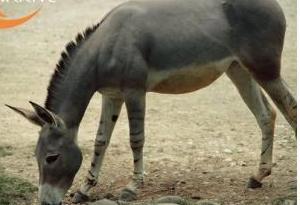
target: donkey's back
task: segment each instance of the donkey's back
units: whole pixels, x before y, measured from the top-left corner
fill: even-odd
[[[110,81],[116,83],[116,75],[119,82],[126,81],[125,85],[135,82],[137,86],[144,86],[147,91],[166,93],[183,93],[196,90],[210,84],[229,68],[234,61],[245,67],[256,77],[260,79],[274,78],[278,77],[280,68],[279,63],[282,49],[285,30],[285,19],[281,9],[275,0],[230,0],[226,1],[222,0],[168,0],[164,1],[156,0],[154,1],[139,1],[126,3],[116,8],[107,16],[94,36],[98,36],[101,42],[95,42],[97,37],[93,38],[95,45],[102,50],[98,60],[103,63],[99,67],[100,71],[99,76],[110,77],[101,72],[102,69],[115,79]],[[117,73],[121,70],[126,74],[121,76]]]

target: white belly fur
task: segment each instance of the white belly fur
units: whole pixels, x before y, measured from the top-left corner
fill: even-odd
[[[153,92],[174,94],[178,94],[190,92],[200,89],[209,85],[224,73],[229,67],[235,59],[234,57],[229,57],[223,59],[219,61],[213,62],[203,65],[193,64],[189,66],[176,69],[171,69],[164,71],[158,71],[155,69],[151,69],[148,75],[147,84],[147,91]]]

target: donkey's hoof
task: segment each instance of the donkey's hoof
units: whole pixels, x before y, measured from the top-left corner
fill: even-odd
[[[120,201],[123,201],[128,202],[133,201],[137,199],[137,193],[134,191],[128,188],[124,188],[121,192],[120,199]]]
[[[76,204],[79,203],[87,202],[89,199],[89,197],[81,192],[79,191],[77,191],[74,195],[73,200],[72,198],[72,202]]]
[[[258,181],[253,177],[251,177],[248,182],[248,183],[247,187],[252,189],[261,188],[262,187],[262,183]]]

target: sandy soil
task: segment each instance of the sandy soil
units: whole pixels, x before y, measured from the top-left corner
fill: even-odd
[[[168,95],[148,94],[147,101],[145,163],[147,175],[144,188],[141,192],[140,199],[150,199],[162,195],[175,194],[187,197],[214,199],[228,204],[266,204],[275,198],[288,195],[296,177],[296,144],[292,130],[279,113],[276,128],[276,132],[274,152],[274,167],[272,176],[267,178],[262,189],[254,190],[249,190],[245,188],[248,177],[256,171],[259,157],[261,140],[260,131],[253,116],[242,101],[236,90],[227,77],[223,76],[209,87],[194,93],[183,95]],[[14,154],[0,159],[1,166],[5,167],[7,173],[22,177],[37,185],[38,179],[37,167],[33,154],[37,138],[38,128],[32,125],[2,105],[6,103],[21,107],[29,108],[28,99],[43,104],[49,79],[61,52],[65,44],[74,38],[76,34],[87,26],[99,21],[102,16],[123,0],[91,0],[87,1],[73,0],[66,0],[51,4],[47,4],[43,6],[39,16],[21,27],[0,31],[0,145],[13,146]],[[112,141],[105,159],[101,180],[94,190],[92,195],[95,199],[108,192],[116,194],[119,188],[123,187],[130,179],[132,167],[132,155],[129,147],[128,126],[124,109],[113,134]],[[288,28],[283,56],[283,65],[282,72],[292,91],[296,95],[296,0],[279,0],[286,14]],[[84,154],[84,162],[72,188],[73,191],[77,189],[84,178],[90,162],[93,146],[93,142],[100,113],[101,98],[98,93],[91,102],[81,125],[79,136],[79,142]],[[32,9],[33,5],[0,4],[10,17],[24,14]]]

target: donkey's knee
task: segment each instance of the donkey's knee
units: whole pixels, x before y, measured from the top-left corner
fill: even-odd
[[[268,103],[264,96],[263,97],[263,101],[264,99],[266,106],[267,104],[267,109],[264,113],[260,113],[260,115],[257,119],[259,125],[261,130],[264,137],[268,137],[273,135],[275,123],[276,117],[277,115],[275,109],[269,104]]]

